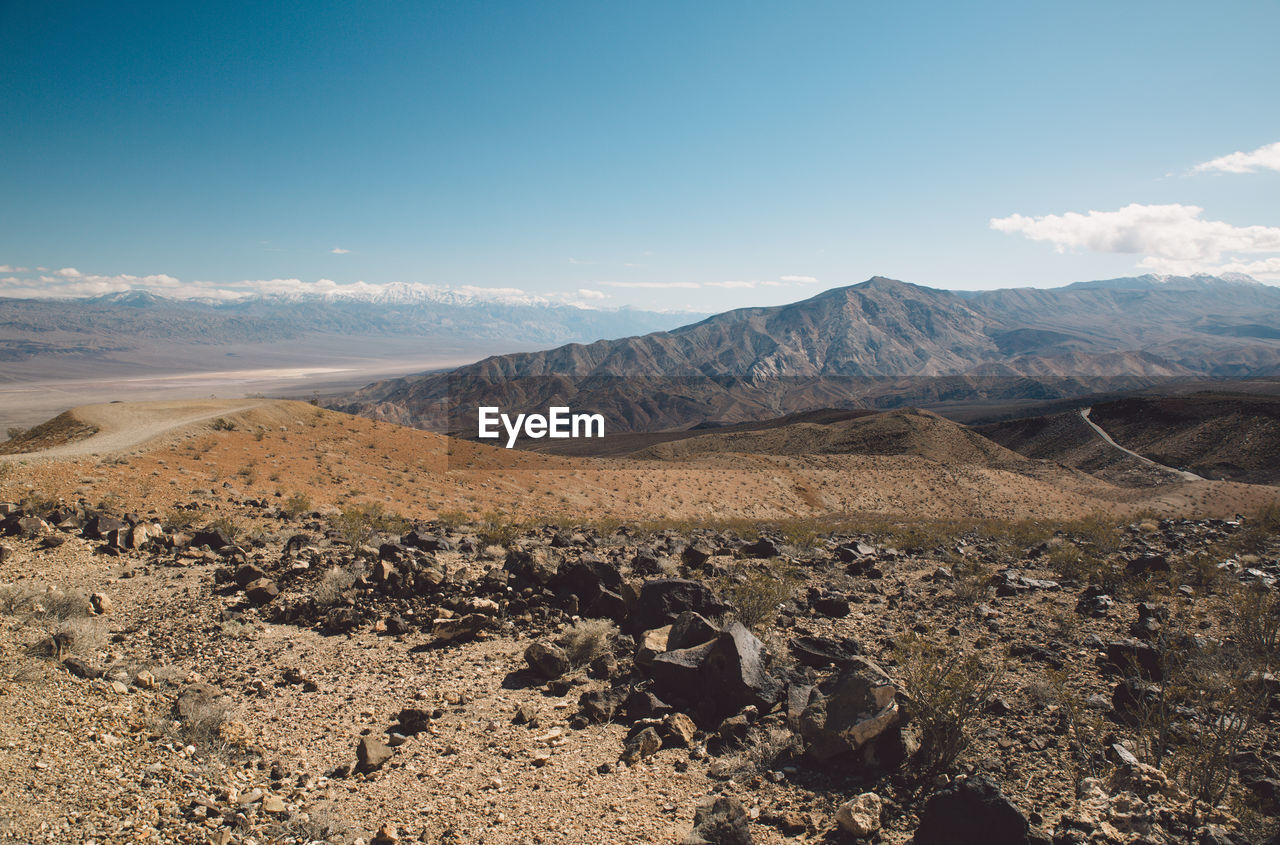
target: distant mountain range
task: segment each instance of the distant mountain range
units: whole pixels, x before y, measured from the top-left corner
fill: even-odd
[[[245,344],[294,346],[322,336],[342,336],[348,348],[352,338],[366,338],[369,357],[376,357],[379,340],[417,341],[424,354],[448,346],[497,350],[528,348],[573,341],[588,342],[604,338],[671,328],[690,319],[688,314],[671,314],[629,309],[588,309],[521,294],[487,297],[423,285],[392,285],[337,292],[249,296],[228,300],[173,299],[137,290],[84,299],[0,299],[0,361],[29,361],[36,357],[98,356],[123,353],[160,342],[169,348],[208,345],[231,347]]]
[[[553,403],[604,414],[612,431],[648,431],[774,417],[820,407],[889,407],[982,399],[1047,399],[1147,386],[1163,379],[1260,376],[1280,374],[1280,290],[1242,276],[1146,276],[1080,283],[1056,289],[1019,288],[984,292],[950,292],[878,277],[785,306],[733,310],[669,331],[488,358],[456,370],[380,381],[330,404],[343,410],[427,428],[474,431],[469,416],[477,404],[493,404],[514,412],[540,410]]]

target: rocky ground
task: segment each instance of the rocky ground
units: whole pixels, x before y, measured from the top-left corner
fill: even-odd
[[[1275,836],[1280,784],[1279,687],[1274,679],[1280,546],[1274,512],[1238,519],[1145,518],[1059,522],[809,520],[756,526],[516,524],[455,518],[410,524],[374,505],[292,509],[284,498],[244,496],[226,490],[164,507],[37,497],[1,507],[0,608],[0,839],[18,842],[783,842],[1261,842]]]

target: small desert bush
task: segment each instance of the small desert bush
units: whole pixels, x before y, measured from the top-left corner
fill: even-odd
[[[81,593],[73,591],[69,592],[51,590],[37,597],[33,608],[34,616],[47,623],[56,623],[80,617],[87,617],[90,613],[90,604],[88,598]]]
[[[355,583],[359,576],[353,569],[333,566],[324,573],[312,592],[312,598],[318,606],[326,607],[334,605],[342,600]]]
[[[472,517],[469,513],[459,510],[443,510],[436,514],[435,521],[446,527],[458,527],[466,524],[470,522]]]
[[[990,596],[992,573],[990,567],[980,561],[957,558],[951,562],[954,581],[952,586],[954,595],[958,601],[968,604],[975,604]]]
[[[1103,721],[1099,714],[1088,706],[1079,693],[1070,687],[1066,672],[1050,669],[1042,685],[1044,692],[1040,697],[1042,703],[1052,703],[1059,708],[1059,718],[1068,733],[1068,745],[1077,797],[1082,793],[1084,779],[1100,776],[1102,766],[1101,738],[1105,733]]]
[[[1119,522],[1111,518],[1096,514],[1065,524],[1064,529],[1098,555],[1108,555],[1120,551],[1126,538],[1125,531]]]
[[[617,628],[611,621],[604,619],[584,619],[567,628],[560,637],[560,641],[573,666],[584,666],[595,658],[608,652],[618,632]]]
[[[242,534],[243,527],[239,520],[228,514],[221,514],[210,521],[209,527],[220,530],[228,538],[234,541]]]
[[[299,492],[295,492],[283,501],[280,509],[290,518],[295,518],[304,513],[310,512],[313,508],[311,499],[303,493]]]
[[[783,728],[775,727],[767,730],[763,736],[752,735],[753,739],[736,752],[714,760],[709,773],[714,777],[727,779],[732,778],[743,779],[758,775],[762,772],[779,769],[789,758],[800,755],[800,741],[796,733]]]
[[[222,417],[218,417],[211,424],[211,428],[216,431],[232,431],[236,430],[236,425],[234,422]]]
[[[945,646],[925,636],[912,636],[899,643],[895,653],[905,685],[910,718],[920,731],[920,747],[913,760],[921,775],[927,778],[951,771],[972,741],[973,733],[1005,672],[1005,660],[1001,657],[985,662],[974,652],[951,646]]]
[[[1079,547],[1069,542],[1063,542],[1051,549],[1047,556],[1047,565],[1060,579],[1082,583],[1087,583],[1091,577],[1098,573],[1097,560],[1081,551]]]
[[[752,568],[730,575],[723,589],[735,609],[734,617],[749,628],[758,629],[773,622],[780,604],[791,599],[802,581],[794,573],[785,569],[775,559],[774,566],[767,569]]]
[[[388,511],[380,502],[368,502],[350,505],[342,509],[335,522],[342,538],[351,547],[356,548],[368,542],[376,532],[401,533],[408,529],[408,523],[403,517]]]
[[[496,545],[504,547],[508,547],[529,528],[529,524],[518,518],[495,512],[487,512],[480,517],[477,535],[479,540],[483,546]]]
[[[1234,637],[1244,651],[1246,660],[1262,671],[1270,671],[1280,659],[1280,604],[1274,592],[1261,586],[1241,587],[1234,595],[1231,618]]]

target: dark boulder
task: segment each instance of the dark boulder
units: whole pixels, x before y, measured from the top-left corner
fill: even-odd
[[[645,581],[629,621],[630,630],[636,633],[672,624],[681,613],[692,611],[705,616],[717,616],[730,610],[730,606],[717,598],[713,592],[703,583],[684,579],[665,578]]]
[[[950,784],[932,795],[925,804],[913,841],[917,845],[1030,845],[1043,840],[1032,835],[1030,824],[1022,812],[1005,797],[996,783],[986,776],[976,776]]]

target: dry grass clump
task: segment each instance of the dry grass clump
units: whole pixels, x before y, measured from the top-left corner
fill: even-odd
[[[613,642],[618,633],[615,623],[605,619],[582,619],[565,630],[560,638],[560,642],[572,665],[576,667],[586,665],[596,658],[610,651]]]
[[[19,583],[5,583],[0,585],[0,613],[7,615],[15,615],[32,611],[41,593],[31,585]]]

